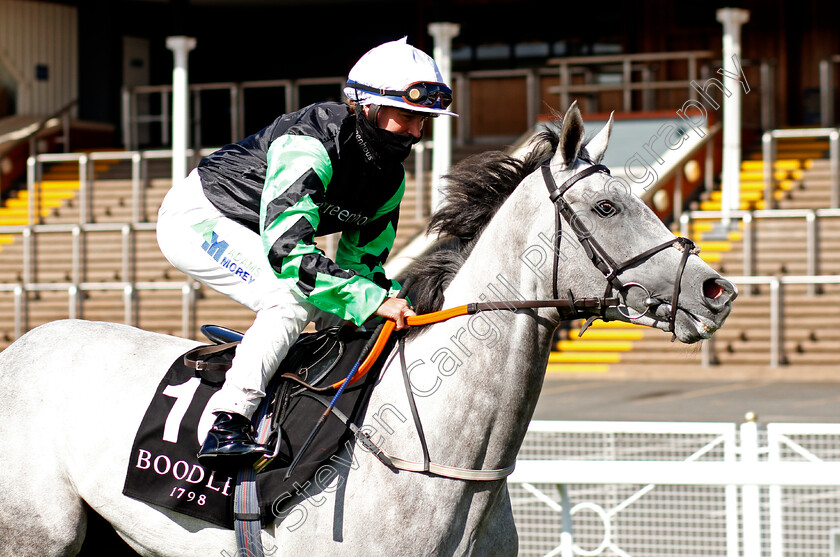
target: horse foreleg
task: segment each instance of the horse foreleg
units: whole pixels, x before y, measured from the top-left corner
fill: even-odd
[[[494,499],[481,522],[472,533],[467,541],[469,546],[464,553],[477,556],[491,555],[498,556],[514,556],[518,554],[518,537],[514,521],[507,487],[503,486],[496,494]]]
[[[45,466],[34,457],[38,452],[38,442],[29,443],[21,440],[38,438],[27,436],[25,427],[14,429],[19,442],[5,446],[0,457],[0,509],[0,555],[19,557],[60,557],[76,555],[80,551],[87,524],[85,505],[65,479],[53,469]],[[17,450],[31,452],[32,459],[15,458],[10,453],[14,445]],[[50,460],[49,451],[43,451],[42,459]]]
[[[53,557],[76,555],[81,547],[87,523],[85,506],[66,475],[57,464],[55,437],[56,424],[47,411],[44,382],[40,378],[41,363],[37,358],[38,350],[32,348],[38,344],[35,334],[30,334],[0,353],[0,435],[3,439],[3,447],[0,453],[0,555],[20,557],[32,556]],[[30,353],[36,353],[36,358],[30,358]]]

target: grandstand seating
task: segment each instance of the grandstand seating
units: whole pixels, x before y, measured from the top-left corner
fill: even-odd
[[[702,374],[700,349],[669,342],[670,334],[618,322],[596,323],[581,339],[577,338],[578,321],[565,324],[547,367],[550,373],[623,376],[661,375],[664,369],[673,374]],[[36,283],[72,283],[76,281],[115,283],[130,279],[158,284],[185,283],[187,278],[168,263],[158,249],[153,228],[134,230],[131,265],[125,270],[122,232],[118,229],[86,232],[83,250],[87,258],[84,277],[73,277],[73,236],[70,232],[37,234]],[[785,352],[791,365],[836,367],[840,361],[840,286],[826,284],[819,295],[810,295],[805,286],[786,286]],[[767,366],[769,348],[769,294],[766,286],[740,286],[743,293],[725,327],[715,336],[714,355],[721,366]],[[782,141],[776,165],[778,188],[776,194],[779,208],[815,208],[828,206],[828,164],[825,143],[799,144],[792,148]],[[800,219],[755,219],[756,250],[755,275],[806,274],[805,221]],[[128,162],[96,162],[91,203],[93,222],[119,224],[132,221],[132,185]],[[42,211],[46,224],[75,224],[79,220],[77,168],[75,163],[46,164],[41,188],[45,192]],[[180,335],[182,328],[182,291],[174,289],[134,291],[133,322],[144,329]],[[733,229],[726,241],[703,239],[714,226],[714,221],[696,221],[692,234],[703,250],[700,256],[727,276],[743,275],[743,232]],[[197,287],[192,337],[198,338],[197,326],[211,322],[245,330],[253,319],[251,312],[209,289]],[[70,299],[66,289],[28,292],[28,328],[70,315]],[[92,289],[85,292],[81,318],[125,322],[123,290]],[[20,235],[0,235],[0,284],[20,283],[23,279],[23,248]],[[821,224],[820,273],[840,275],[840,218],[825,218]],[[168,161],[149,161],[149,179],[144,190],[146,220],[153,222],[161,199],[170,186]],[[421,231],[426,221],[415,217],[416,193],[411,172],[403,206],[395,252]],[[742,208],[763,209],[761,194],[761,160],[750,158],[742,164]],[[7,200],[0,212],[0,225],[21,224],[29,213],[25,190]],[[13,319],[6,317],[0,325],[0,349],[14,340]],[[0,312],[7,317],[15,313],[12,292],[0,290]],[[694,209],[714,210],[720,194],[714,192],[694,204]]]
[[[115,230],[86,231],[81,249],[85,256],[84,276],[73,277],[73,234],[68,230],[61,232],[41,232],[35,236],[34,282],[52,285],[57,289],[27,292],[27,330],[43,323],[71,315],[67,285],[76,282],[115,284],[125,281],[142,281],[162,284],[187,282],[188,278],[171,265],[160,253],[152,226],[132,231],[131,261],[127,270],[123,258],[123,234],[117,225]],[[91,198],[90,223],[120,225],[132,221],[132,183],[128,161],[98,161],[93,165],[94,177]],[[43,193],[41,211],[44,225],[73,225],[79,222],[78,163],[46,163],[40,188]],[[182,332],[182,291],[178,289],[162,290],[136,290],[133,305],[134,323],[144,329],[178,335]],[[253,313],[209,288],[195,285],[195,319],[190,328],[195,339],[200,324],[215,323],[243,330],[253,321]],[[77,315],[86,319],[125,322],[123,289],[109,289],[92,288],[82,293],[85,298]],[[21,234],[2,234],[0,238],[0,284],[23,283],[24,248]],[[148,161],[149,179],[144,190],[144,220],[154,222],[161,200],[170,187],[168,160]],[[415,213],[417,200],[412,175],[409,176],[395,249],[405,244],[425,226],[425,219],[417,219]],[[8,198],[0,210],[0,225],[25,225],[28,221],[28,197],[25,189]],[[12,291],[0,291],[0,314],[7,316],[0,324],[0,349],[5,348],[14,338],[15,302]]]

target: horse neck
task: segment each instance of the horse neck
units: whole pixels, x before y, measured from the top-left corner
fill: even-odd
[[[486,444],[475,443],[472,450],[482,454],[478,466],[507,466],[516,456],[539,396],[553,332],[559,322],[555,309],[513,312],[505,310],[483,312],[436,325],[418,338],[417,342],[446,351],[462,364],[448,377],[434,406],[443,410],[441,419],[474,437],[485,436]],[[491,221],[463,266],[445,291],[445,308],[474,302],[525,299],[545,299],[551,297],[550,286],[544,284],[518,259],[532,241],[530,227],[539,226],[535,217],[540,211],[539,205],[518,189]],[[454,435],[458,452],[464,452],[463,436]],[[452,421],[453,410],[461,417]],[[551,218],[543,215],[542,222]]]
[[[554,214],[544,186],[532,176],[520,185],[498,211],[479,238],[466,261],[454,278],[445,293],[445,307],[480,301],[493,302],[503,300],[543,300],[552,298],[550,272],[546,273],[544,268],[536,269],[533,262],[526,262],[528,255],[536,249],[545,261],[543,267],[550,267],[552,251],[545,241],[549,240],[554,226]],[[542,334],[550,335],[559,322],[556,310],[540,310],[539,314],[542,319],[531,319],[530,325],[546,324],[551,330],[541,330]]]

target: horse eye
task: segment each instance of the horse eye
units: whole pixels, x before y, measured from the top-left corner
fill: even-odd
[[[600,200],[595,203],[593,210],[600,216],[604,218],[610,217],[618,213],[617,207],[611,202],[607,200]]]

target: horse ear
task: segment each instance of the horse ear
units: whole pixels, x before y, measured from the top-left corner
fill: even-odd
[[[606,125],[587,143],[585,148],[593,164],[598,164],[602,161],[607,148],[613,122],[613,118],[614,112],[611,112],[609,119]]]
[[[554,162],[558,162],[565,166],[569,166],[574,165],[580,151],[585,134],[583,121],[577,106],[577,102],[573,101],[563,119],[557,151],[554,157]]]

